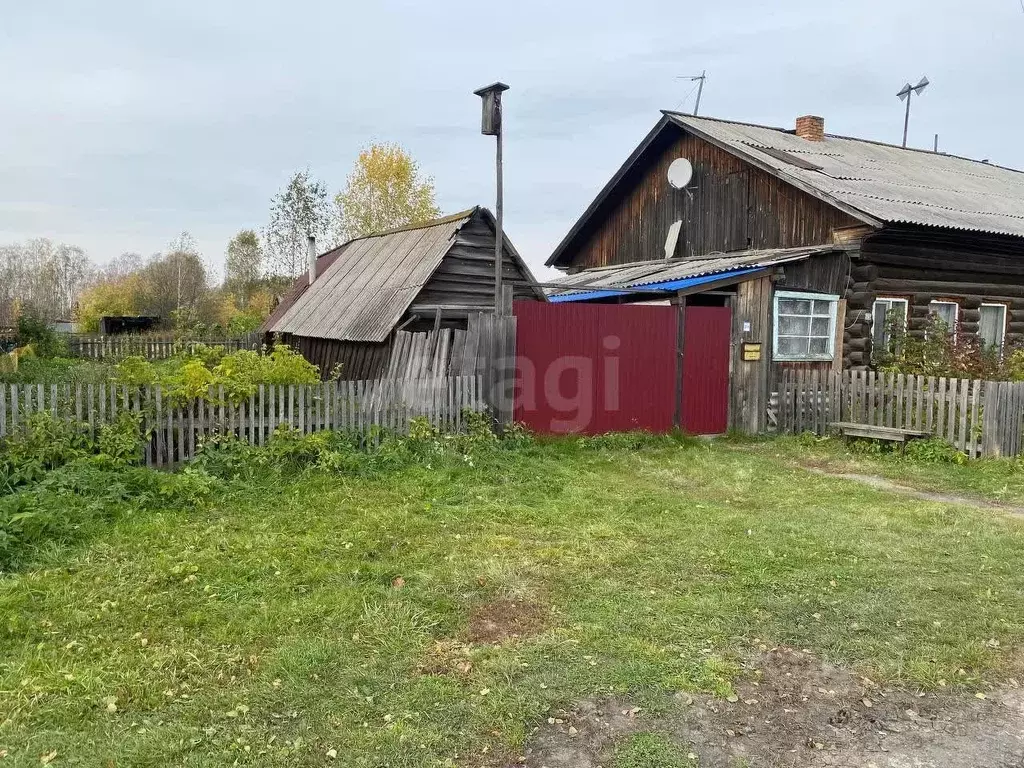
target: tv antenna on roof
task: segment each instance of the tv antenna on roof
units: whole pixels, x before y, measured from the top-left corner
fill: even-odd
[[[706,70],[703,70],[700,75],[690,76],[680,76],[675,79],[687,80],[691,82],[698,82],[697,95],[694,109],[692,113],[694,116],[698,115],[703,87],[706,79]]]
[[[929,80],[924,75],[919,82],[913,86],[908,83],[899,91],[897,95],[900,100],[906,102],[906,107],[902,146],[906,149],[907,143],[911,97],[915,94],[920,95],[925,88],[929,85]]]

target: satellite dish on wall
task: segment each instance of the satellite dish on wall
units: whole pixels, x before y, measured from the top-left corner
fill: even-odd
[[[668,169],[667,177],[671,186],[676,189],[684,189],[692,179],[693,173],[693,167],[689,160],[682,158],[678,158],[671,163]]]

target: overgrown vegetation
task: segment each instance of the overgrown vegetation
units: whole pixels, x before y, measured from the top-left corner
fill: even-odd
[[[100,427],[95,435],[90,435],[85,425],[70,424],[44,411],[31,416],[25,429],[0,442],[0,573],[18,567],[39,552],[66,545],[90,534],[98,524],[128,513],[141,513],[163,505],[187,507],[199,502],[211,485],[193,469],[176,475],[161,474],[137,467],[143,457],[139,424],[134,414],[124,413],[115,422]]]
[[[19,317],[17,326],[18,336],[18,345],[23,346],[30,346],[37,357],[56,357],[67,354],[67,345],[63,337],[50,327],[47,322],[30,311],[23,311]]]
[[[939,318],[932,314],[922,332],[909,333],[901,315],[888,318],[888,348],[873,351],[873,362],[879,370],[912,375],[937,376],[989,380],[1024,380],[1024,349],[1010,348],[1003,350],[985,347],[978,336],[951,328]]]
[[[342,435],[281,433],[264,449],[213,439],[186,472],[169,475],[123,465],[115,471],[95,446],[84,456],[63,448],[47,461],[57,469],[19,485],[5,500],[35,493],[38,509],[62,513],[77,528],[54,528],[11,561],[19,570],[0,580],[0,739],[14,764],[38,764],[43,757],[72,764],[321,766],[506,765],[516,760],[534,723],[579,697],[626,697],[647,708],[674,691],[705,691],[728,697],[742,657],[777,644],[808,648],[879,681],[984,692],[1003,677],[1020,674],[1016,648],[1024,639],[1024,531],[1017,519],[885,493],[796,467],[785,451],[817,451],[794,441],[708,444],[671,437],[627,436],[539,441],[517,432],[500,441],[480,421],[462,436],[443,435],[418,421],[411,436],[358,445]],[[649,733],[624,741],[615,757],[619,766],[684,765],[689,758]],[[969,472],[981,463],[960,466],[902,462]]]
[[[166,395],[174,402],[182,403],[201,398],[220,398],[221,390],[225,399],[231,402],[239,402],[254,395],[260,385],[314,384],[320,381],[319,369],[289,347],[278,344],[267,355],[244,349],[227,354],[219,347],[197,347],[194,352],[174,358],[162,364],[152,363],[141,357],[129,357],[116,365],[114,382],[132,387],[162,386]]]
[[[9,370],[0,369],[0,383],[51,384],[92,384],[111,383],[135,388],[160,384],[174,403],[210,396],[211,388],[217,398],[222,386],[227,400],[234,402],[247,398],[257,390],[259,385],[314,384],[320,380],[319,369],[290,348],[278,345],[264,355],[247,349],[226,354],[221,346],[191,345],[188,349],[166,360],[149,361],[139,356],[129,356],[117,362],[63,358],[59,357],[46,359],[33,356],[21,358],[17,367]]]

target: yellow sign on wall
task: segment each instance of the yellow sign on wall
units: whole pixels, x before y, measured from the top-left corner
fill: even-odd
[[[762,358],[762,343],[743,343],[742,348],[742,361],[760,361]]]

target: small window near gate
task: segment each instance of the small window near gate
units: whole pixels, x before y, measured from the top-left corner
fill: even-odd
[[[832,361],[834,354],[836,313],[839,297],[834,295],[779,291],[775,293],[774,352],[774,359],[780,361]]]

